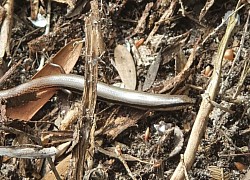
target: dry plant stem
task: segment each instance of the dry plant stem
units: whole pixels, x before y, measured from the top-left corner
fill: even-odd
[[[6,142],[5,139],[5,135],[6,133],[5,132],[0,130],[0,146],[4,146],[5,142]],[[0,169],[2,166],[3,160],[3,156],[0,156]]]
[[[91,50],[92,49],[91,44],[91,31],[89,30],[91,26],[91,21],[89,17],[86,17],[85,19],[86,47],[86,53],[85,74],[85,78],[86,84],[84,87],[82,101],[82,110],[80,110],[79,116],[76,128],[77,133],[77,137],[78,143],[74,148],[72,152],[73,166],[73,171],[71,175],[71,179],[83,179],[86,168],[84,165],[86,152],[89,145],[89,139],[91,124],[92,122],[90,118],[89,109],[90,102],[89,102],[92,95],[90,89],[93,82],[91,81],[92,73],[94,73],[89,70],[89,64],[90,66],[93,60]]]
[[[10,127],[4,126],[6,125],[1,125],[0,128],[0,130],[8,133],[12,133],[16,135],[22,135],[26,136],[31,140],[38,144],[41,144],[41,139],[35,135],[29,134],[17,129]]]
[[[229,110],[231,109],[224,107],[223,106],[219,104],[214,101],[212,101],[209,99],[208,98],[209,101],[214,107],[219,108],[222,110],[231,114],[232,114],[236,111]]]
[[[93,122],[90,133],[90,146],[87,152],[88,154],[88,156],[86,155],[87,166],[88,170],[94,169],[93,168],[94,163],[94,159],[93,156],[94,158],[95,142],[95,137],[96,121],[96,115],[94,115]]]
[[[165,23],[166,19],[170,18],[170,17],[173,13],[177,4],[178,0],[173,0],[170,5],[169,7],[161,17],[159,21],[155,23],[155,25],[153,29],[150,33],[146,41],[145,42],[146,45],[152,38],[157,31],[159,27],[162,23]]]
[[[134,180],[136,180],[136,179],[133,175],[126,162],[122,156],[123,155],[119,152],[118,151],[116,147],[115,151],[119,160],[120,160],[123,164],[130,177]]]
[[[31,14],[31,18],[32,20],[36,20],[37,19],[37,15],[39,10],[39,0],[31,0],[30,2]]]
[[[219,157],[229,157],[242,156],[250,156],[250,153],[239,153],[237,154],[219,154]]]
[[[204,45],[204,44],[207,40],[209,38],[214,35],[217,31],[219,31],[222,26],[227,22],[230,17],[229,15],[226,19],[222,19],[222,21],[220,25],[216,27],[213,31],[206,36],[206,38],[204,38],[203,42],[202,40],[202,45]],[[246,5],[244,5],[244,4],[238,8],[237,7],[237,11]]]
[[[55,147],[43,148],[41,146],[31,145],[27,147],[23,145],[21,146],[13,146],[9,147],[5,146],[0,147],[0,156],[6,156],[18,158],[28,159],[41,158],[41,159],[44,158],[50,157],[56,155],[56,154],[58,151]]]
[[[61,180],[59,173],[58,173],[54,164],[51,157],[48,157],[47,159],[51,167],[51,169],[53,172],[57,180]]]
[[[12,30],[12,26],[13,12],[14,0],[7,0],[5,5],[4,6],[4,7],[6,11],[6,16],[2,24],[1,30],[0,33],[0,60],[1,62],[5,54],[6,51],[8,55],[9,53],[10,55],[10,46],[9,48],[10,43],[10,39]]]
[[[184,157],[182,153],[181,156],[181,163],[183,164],[183,168],[185,177],[186,180],[189,180],[188,175],[186,168],[185,162],[184,161]]]
[[[78,120],[77,126],[77,130],[79,131],[78,137],[79,141],[75,148],[73,150],[73,161],[75,162],[73,171],[72,175],[72,179],[83,179],[85,170],[89,169],[86,162],[88,157],[86,152],[90,153],[93,158],[94,148],[88,150],[88,146],[90,146],[89,137],[90,139],[91,128],[93,124],[95,116],[94,116],[97,97],[97,89],[98,67],[98,57],[102,54],[104,50],[104,46],[103,39],[101,31],[101,26],[99,22],[101,22],[99,14],[98,6],[98,2],[99,1],[95,0],[91,2],[91,12],[90,16],[85,18],[85,24],[86,42],[85,44],[86,48],[85,53],[86,51],[85,76],[85,83],[82,102],[83,105],[82,114]]]
[[[228,41],[235,26],[237,21],[234,14],[230,17],[227,28],[225,34],[220,43],[218,49],[217,55],[215,59],[214,60],[214,70],[212,75],[211,80],[203,96],[199,111],[192,129],[188,143],[184,155],[184,161],[186,165],[186,169],[189,171],[195,159],[195,155],[197,151],[199,145],[206,128],[207,122],[208,117],[213,106],[212,105],[209,101],[208,98],[210,98],[210,100],[214,100],[218,92],[219,85],[221,73],[222,60],[223,60],[224,53],[227,47]],[[184,179],[184,175],[183,164],[180,162],[174,173],[171,178],[171,180],[179,180]]]

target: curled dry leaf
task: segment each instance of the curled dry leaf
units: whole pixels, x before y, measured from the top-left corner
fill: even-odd
[[[182,130],[177,126],[175,126],[174,131],[175,138],[173,139],[175,140],[174,144],[174,148],[169,155],[169,157],[170,157],[174,156],[180,152],[183,146],[184,140],[184,136]]]
[[[60,68],[51,65],[51,63],[58,65],[62,67],[62,68],[65,72],[67,74],[72,70],[79,57],[80,56],[83,43],[80,40],[82,39],[75,39],[69,43],[64,47],[52,58],[50,63],[46,64],[40,71],[33,76],[33,79],[36,78],[49,75],[58,74],[62,73]],[[56,91],[56,89],[50,89],[45,91],[39,92],[37,94],[37,100],[35,101],[31,101],[25,104],[19,105],[21,106],[11,107],[7,108],[7,116],[14,119],[29,120],[33,117],[38,110],[53,96]]]
[[[128,89],[135,90],[136,86],[136,75],[135,64],[133,59],[129,51],[124,46],[120,45],[118,45],[115,49],[114,51],[115,63],[116,68],[121,78],[121,79],[125,85],[125,88]]]

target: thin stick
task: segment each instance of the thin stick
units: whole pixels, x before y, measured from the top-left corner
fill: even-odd
[[[130,177],[134,180],[136,180],[136,179],[133,175],[126,162],[122,156],[122,153],[120,151],[120,147],[116,147],[115,150],[116,153],[118,158],[123,164]]]
[[[50,165],[51,169],[55,176],[57,180],[61,180],[59,173],[58,173],[54,164],[51,157],[48,157],[47,159]]]
[[[206,128],[208,117],[213,107],[213,106],[207,98],[210,98],[210,100],[214,100],[217,94],[221,76],[222,61],[223,59],[224,53],[227,47],[228,41],[237,22],[235,12],[230,18],[228,24],[225,34],[220,43],[218,49],[218,53],[214,60],[215,63],[214,68],[213,74],[211,78],[211,80],[203,97],[198,114],[197,115],[195,122],[193,126],[187,146],[187,147],[184,154],[184,161],[186,165],[186,169],[189,170],[194,162],[196,153],[201,140]],[[173,175],[170,180],[177,180],[184,179],[184,173],[183,164],[184,163],[180,162]],[[239,6],[240,2],[240,0],[237,5],[237,7]]]

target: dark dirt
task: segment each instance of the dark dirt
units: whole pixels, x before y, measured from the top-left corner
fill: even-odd
[[[201,10],[205,6],[205,1],[191,1],[183,1],[187,16],[183,17],[178,3],[170,20],[160,26],[156,34],[165,36],[157,49],[163,48],[162,56],[164,61],[159,68],[154,86],[163,80],[172,78],[175,74],[175,63],[181,51],[184,59],[188,59],[196,41],[200,38],[199,48],[192,66],[191,75],[172,92],[184,92],[196,100],[195,105],[182,110],[167,112],[155,112],[145,116],[138,121],[134,127],[129,127],[122,132],[114,139],[102,134],[95,138],[102,141],[101,148],[120,146],[122,154],[128,154],[148,162],[127,161],[129,168],[136,179],[169,179],[180,161],[180,154],[184,153],[189,137],[201,100],[201,96],[209,82],[209,77],[204,76],[203,71],[209,65],[213,66],[213,59],[220,41],[226,31],[226,25],[224,25],[202,45],[201,43],[209,33],[219,25],[226,12],[235,8],[237,1],[217,0],[200,22],[198,18]],[[195,161],[188,175],[189,179],[216,179],[214,172],[222,179],[220,171],[223,171],[225,179],[242,179],[250,164],[249,154],[250,142],[249,130],[250,118],[250,79],[249,72],[239,92],[237,100],[232,100],[241,76],[245,62],[250,56],[250,35],[248,30],[240,57],[235,64],[232,73],[227,75],[233,63],[229,61],[223,61],[221,84],[225,85],[224,89],[219,91],[215,102],[235,112],[229,113],[216,107],[210,114],[206,130],[197,152]],[[30,13],[30,3],[26,1],[15,1],[14,14],[14,21],[11,39],[11,54],[4,57],[4,61],[7,65],[11,60],[11,66],[23,58],[21,64],[8,80],[4,83],[3,88],[11,88],[29,80],[35,74],[39,64],[37,57],[43,53],[47,57],[51,57],[67,43],[76,38],[84,38],[84,19],[90,8],[88,4],[81,13],[71,18],[66,18],[68,5],[52,2],[50,35],[43,36],[44,28],[37,29],[27,19]],[[103,35],[106,46],[106,51],[99,64],[99,79],[109,84],[120,80],[116,71],[110,60],[114,58],[113,52],[117,44],[124,44],[127,40],[147,38],[153,27],[154,22],[158,21],[162,14],[169,6],[168,2],[163,1],[133,0],[117,1],[103,1],[101,15]],[[96,151],[94,158],[94,168],[100,165],[105,170],[107,179],[131,179],[120,160]],[[62,113],[66,106],[73,106],[73,102],[81,98],[77,95],[73,96],[70,101],[65,103],[64,97],[59,91],[59,99],[54,98],[39,111],[32,121],[44,119],[54,122]],[[5,158],[2,163],[1,172],[1,179],[41,178],[33,172],[35,168],[34,161],[30,161],[32,168],[27,168],[25,173],[19,172],[20,160]],[[159,146],[159,139],[163,136],[155,131],[154,125],[159,124],[160,120],[180,128],[184,136],[184,143],[180,152],[172,157],[168,157],[176,144],[174,132]],[[239,10],[240,22],[236,27],[233,34],[228,43],[228,48],[238,49],[250,7],[246,0],[246,5]],[[98,100],[97,111],[97,129],[103,125],[103,119],[107,119],[118,106],[113,106],[107,111],[102,111],[110,105]],[[146,20],[145,29],[142,33],[135,33],[134,30],[148,2],[158,3],[159,7],[153,6],[149,16]],[[175,42],[168,43],[168,39],[182,34],[191,31],[186,41],[170,53],[168,48],[174,46]],[[28,123],[18,122],[26,128],[19,128],[26,132],[28,128],[42,131],[44,129],[52,130],[54,128],[48,124],[35,127],[34,123]],[[148,66],[137,67],[137,85],[143,84]],[[84,57],[84,51],[72,73],[83,74],[84,68],[82,61]],[[14,145],[16,136],[12,133],[6,133],[4,141],[5,146]],[[122,106],[118,114],[129,117],[131,109]],[[144,138],[148,126],[151,134],[146,142]],[[9,119],[7,125],[17,127],[12,121],[17,121]],[[104,175],[96,175],[96,179],[105,179]],[[188,88],[187,84],[200,88]],[[53,109],[57,109],[54,114],[49,114]],[[215,170],[209,170],[212,166],[216,166]],[[147,48],[154,48],[149,43]],[[161,7],[159,2],[166,3]],[[2,68],[3,72],[7,68]],[[56,164],[60,163],[59,159]]]

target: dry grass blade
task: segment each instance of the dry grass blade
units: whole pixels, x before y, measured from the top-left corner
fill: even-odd
[[[214,70],[212,75],[211,80],[203,96],[199,111],[198,113],[194,124],[190,136],[184,155],[184,161],[186,165],[188,171],[191,167],[195,159],[195,155],[201,140],[206,128],[208,117],[213,107],[209,100],[214,100],[218,92],[221,74],[222,61],[223,59],[224,53],[227,47],[228,41],[237,22],[236,16],[235,12],[230,18],[228,24],[225,34],[220,43],[218,49],[217,55],[214,60]],[[173,180],[179,179],[183,179],[184,177],[184,172],[182,163],[179,163],[179,164],[171,178]],[[239,1],[237,6],[239,6],[240,2]]]

